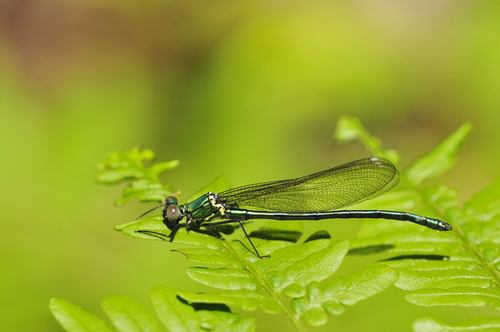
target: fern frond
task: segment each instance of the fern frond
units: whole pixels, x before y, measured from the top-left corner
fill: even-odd
[[[155,158],[154,152],[148,149],[141,151],[138,146],[128,151],[109,153],[106,158],[99,166],[100,172],[96,180],[100,183],[105,184],[114,184],[126,180],[132,180],[127,187],[123,190],[122,197],[114,202],[117,206],[137,197],[142,202],[146,202],[153,201],[160,202],[172,193],[172,188],[168,185],[164,185],[159,181],[159,177],[162,173],[172,170],[178,166],[179,161],[175,160],[167,162],[156,163],[151,167],[145,167],[145,163],[149,162]]]
[[[406,185],[406,189],[385,195],[376,201],[377,209],[383,209],[386,203],[389,209],[403,209],[445,220],[453,226],[453,232],[440,233],[420,227],[391,221],[366,221],[359,233],[359,238],[351,242],[351,253],[371,253],[369,248],[381,248],[392,257],[380,261],[380,264],[388,265],[398,270],[400,277],[394,285],[408,292],[405,297],[409,302],[422,306],[442,306],[446,305],[473,306],[491,306],[500,310],[500,251],[499,247],[500,241],[500,180],[496,181],[465,203],[462,210],[459,206],[456,191],[441,185],[417,188],[426,178],[437,176],[449,169],[456,162],[456,155],[472,126],[466,124],[457,130],[429,153],[415,162],[404,174],[403,181]],[[449,325],[452,331],[468,325],[478,327],[476,320]],[[415,329],[423,331],[422,324],[428,324],[429,320],[418,320]],[[493,321],[498,322],[496,318],[481,318],[481,322]],[[434,326],[447,324],[433,322]],[[481,328],[489,328],[486,322]],[[369,202],[364,205],[370,206],[375,202]]]
[[[192,230],[180,229],[171,242],[188,244],[193,247],[171,250],[185,255],[186,260],[198,264],[186,270],[189,277],[218,291],[200,294],[177,291],[164,286],[156,286],[151,293],[151,299],[159,320],[132,300],[122,296],[109,296],[103,302],[103,308],[119,331],[157,331],[160,321],[170,331],[254,331],[256,321],[231,312],[231,308],[251,311],[259,309],[268,313],[284,312],[298,331],[305,331],[304,324],[318,326],[326,323],[329,315],[339,315],[348,307],[383,291],[394,284],[405,291],[408,302],[423,306],[451,305],[500,307],[499,248],[500,204],[497,198],[500,191],[500,181],[495,182],[466,203],[463,209],[458,208],[457,192],[442,185],[422,187],[425,179],[442,174],[455,163],[456,155],[471,127],[464,125],[429,153],[413,164],[404,174],[401,188],[372,201],[362,203],[359,208],[409,211],[445,220],[454,226],[453,231],[441,233],[405,222],[382,220],[365,222],[350,247],[346,240],[332,241],[328,233],[320,231],[301,241],[303,230],[301,222],[269,222],[249,235],[259,252],[270,257],[259,260],[246,240],[229,240],[221,234],[230,234],[235,227],[223,225]],[[110,154],[101,166],[103,171],[97,180],[104,183],[114,183],[126,179],[132,179],[118,205],[135,197],[143,201],[161,201],[174,190],[169,186],[161,184],[157,176],[176,167],[177,161],[145,167],[145,162],[152,160],[153,152],[136,148],[127,152]],[[109,331],[108,327],[96,317],[63,300],[52,299],[51,310],[67,331],[87,331],[92,325],[96,330]],[[384,150],[377,138],[370,135],[357,119],[341,118],[335,137],[344,141],[359,139],[376,154],[398,163],[401,158],[395,150]],[[433,318],[421,318],[412,325],[416,331],[476,329],[485,331],[500,324],[496,318],[483,317],[456,323],[446,323]],[[146,216],[115,228],[131,237],[160,240],[166,240],[156,233],[169,234],[161,216]],[[335,278],[335,273],[347,254],[377,254],[387,256],[375,264],[345,276]],[[198,192],[195,197],[210,191],[220,192],[230,187],[222,176]]]

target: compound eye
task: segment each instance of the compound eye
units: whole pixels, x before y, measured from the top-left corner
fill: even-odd
[[[179,206],[169,206],[166,210],[164,216],[170,222],[175,222],[179,220],[181,215],[180,210],[178,207]]]
[[[174,205],[178,205],[178,201],[176,197],[174,196],[168,196],[165,200],[165,205],[168,206]]]

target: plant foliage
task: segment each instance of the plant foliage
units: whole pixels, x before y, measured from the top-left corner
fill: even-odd
[[[500,199],[500,180],[495,181],[481,192],[476,194],[460,208],[457,200],[458,192],[443,185],[437,185],[416,189],[425,179],[441,175],[455,164],[457,154],[472,126],[466,123],[427,154],[415,162],[403,174],[403,189],[385,195],[377,201],[377,208],[381,209],[385,208],[407,210],[419,209],[426,215],[437,216],[453,225],[453,232],[441,233],[404,223],[396,224],[390,221],[365,222],[362,227],[356,240],[351,241],[351,253],[357,254],[385,251],[393,256],[378,262],[396,269],[400,274],[395,286],[406,291],[405,300],[420,306],[491,306],[496,309],[500,309],[500,280],[498,272],[500,268]],[[482,331],[493,329],[498,330],[499,317],[481,317],[457,323],[448,323],[432,318],[421,318],[413,324],[414,331],[460,331],[466,330]],[[349,132],[361,133],[365,131],[356,119],[343,118],[338,128],[344,128],[336,133],[340,138],[349,139],[358,138],[374,152],[382,150],[377,140],[365,134],[346,137],[343,132],[347,127]],[[396,155],[393,161],[397,162],[401,158]],[[371,202],[367,202],[364,206],[373,206]]]
[[[188,244],[193,247],[171,250],[182,254],[195,265],[186,270],[191,278],[218,291],[200,294],[178,291],[161,285],[151,290],[151,300],[158,318],[129,298],[121,295],[108,296],[101,302],[104,310],[118,331],[160,331],[161,322],[168,331],[252,331],[256,328],[254,319],[231,311],[253,311],[258,309],[271,314],[284,312],[298,331],[305,331],[305,325],[317,326],[325,324],[329,316],[342,314],[346,308],[383,291],[394,284],[407,292],[405,297],[409,302],[423,306],[451,305],[500,307],[500,294],[498,273],[500,204],[497,199],[500,188],[500,181],[495,182],[466,203],[463,209],[458,208],[457,192],[442,185],[419,187],[425,179],[438,176],[454,165],[458,151],[472,126],[464,125],[425,156],[418,160],[404,172],[404,181],[399,190],[391,192],[373,202],[361,203],[368,208],[416,211],[445,220],[453,225],[454,231],[441,233],[408,223],[384,220],[364,222],[357,239],[332,241],[328,233],[319,231],[302,240],[302,222],[269,222],[249,235],[259,251],[270,258],[258,259],[246,240],[228,240],[224,235],[234,230],[226,227],[209,228],[193,231],[179,230],[172,242]],[[111,153],[100,166],[99,183],[112,183],[132,179],[116,205],[137,197],[142,201],[160,201],[174,192],[171,187],[160,182],[159,175],[178,166],[178,161],[145,165],[155,157],[152,151],[135,148],[126,152]],[[95,316],[62,299],[51,299],[50,307],[56,318],[67,331],[110,331],[105,323]],[[358,139],[376,155],[387,158],[397,164],[401,158],[396,151],[383,149],[378,139],[371,136],[355,118],[341,118],[334,137],[342,141]],[[488,327],[500,325],[499,317],[480,317],[457,323],[448,323],[426,316],[413,323],[414,331],[456,331],[465,329],[487,331]],[[139,229],[169,234],[160,216],[152,215],[120,225],[116,229],[131,237],[163,240]],[[374,253],[386,255],[383,260],[345,276],[334,276],[346,255],[365,255]],[[212,191],[216,192],[229,188],[224,178],[219,178],[193,196]]]

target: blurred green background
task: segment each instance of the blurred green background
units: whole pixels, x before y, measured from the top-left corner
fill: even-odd
[[[500,3],[496,1],[303,1],[71,1],[4,0],[0,2],[0,156],[2,217],[1,222],[1,330],[6,331],[62,331],[47,308],[50,297],[62,297],[104,318],[100,303],[105,294],[126,294],[149,308],[148,292],[154,285],[163,284],[182,290],[203,291],[207,289],[186,277],[184,256],[168,251],[177,245],[131,239],[112,229],[114,225],[130,221],[153,205],[132,202],[118,209],[111,204],[124,188],[95,185],[96,167],[109,151],[129,149],[138,144],[156,151],[160,160],[181,159],[181,165],[163,179],[187,197],[223,173],[235,185],[300,176],[369,155],[359,143],[340,145],[331,140],[337,118],[344,115],[359,117],[371,133],[381,138],[385,146],[398,149],[405,158],[402,167],[424,153],[463,123],[470,120],[475,127],[459,157],[458,165],[439,180],[461,191],[462,202],[499,175],[500,65]],[[415,318],[428,315],[451,321],[496,313],[458,308],[421,308],[405,303],[402,291],[394,289],[349,308],[344,315],[333,317],[323,330],[407,331]],[[349,224],[321,222],[306,224],[309,232],[325,228],[339,238],[354,236],[358,221]],[[242,312],[257,317],[258,332],[291,328],[284,316]],[[356,269],[373,261],[350,258],[346,261]]]

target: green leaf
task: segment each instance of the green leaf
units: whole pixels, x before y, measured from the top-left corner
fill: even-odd
[[[140,147],[136,147],[126,152],[112,152],[107,155],[105,160],[98,166],[101,171],[96,180],[101,183],[111,184],[127,179],[134,179],[140,177],[141,172],[137,172],[137,169],[143,168],[143,163],[151,161],[155,158],[154,152],[148,149],[141,152]]]
[[[253,231],[250,235],[252,241],[261,255],[268,255],[275,252],[279,249],[291,247],[302,236],[303,228],[302,222],[291,221],[289,222],[275,221],[265,222],[264,227],[260,227],[257,231]],[[245,239],[243,244],[241,241],[233,241],[232,246],[236,253],[243,256],[250,261],[260,261],[249,245],[247,240]]]
[[[371,151],[374,155],[388,159],[397,164],[399,163],[400,157],[398,153],[394,150],[387,150],[383,148],[379,139],[369,134],[368,132],[357,118],[344,116],[338,119],[336,130],[333,137],[340,142],[345,143],[357,139],[361,141],[369,151]]]
[[[157,286],[151,292],[151,300],[156,311],[166,329],[173,332],[186,331],[237,331],[250,332],[255,330],[255,320],[251,318],[243,318],[238,314],[231,313],[226,306],[219,304],[222,302],[210,302],[214,305],[205,305],[199,302],[189,303],[180,296],[178,292],[165,286]],[[155,332],[162,331],[157,320],[145,308],[124,295],[110,295],[103,300],[102,305],[104,310],[119,331]],[[103,331],[107,332],[111,331],[102,320],[80,308],[64,300],[53,298],[50,303],[50,309],[66,331]],[[261,295],[263,307],[269,312],[275,311],[280,309],[273,300]],[[248,296],[234,296],[235,299],[242,298],[248,303]]]
[[[500,309],[500,291],[498,288],[486,289],[475,287],[456,287],[445,289],[430,288],[413,291],[408,293],[405,297],[409,302],[422,306],[452,305],[469,306],[483,306],[490,305],[497,309]]]
[[[316,241],[306,242],[302,245],[276,250],[269,259],[257,261],[255,264],[257,268],[267,275],[274,289],[281,291],[292,285],[305,285],[313,281],[321,281],[329,277],[338,269],[348,250],[348,243],[345,239],[329,245],[330,240],[318,240]]]
[[[250,332],[255,330],[256,326],[255,320],[251,318],[240,318],[240,315],[224,312],[218,312],[202,310],[197,312],[201,319],[201,326],[205,329],[210,331],[219,332],[243,332],[247,331]]]
[[[173,332],[180,332],[184,331],[189,332],[204,331],[200,326],[201,320],[192,307],[179,301],[178,296],[178,292],[166,286],[155,286],[150,294],[151,300],[156,312],[167,329]]]
[[[117,329],[118,331],[127,332],[156,332],[161,331],[158,322],[152,314],[150,313],[142,306],[128,297],[121,295],[108,295],[102,302],[102,307]]]
[[[438,319],[430,317],[424,317],[415,321],[413,325],[414,332],[440,332],[444,331],[455,332],[495,332],[500,330],[500,317],[479,317],[470,319],[455,323],[448,323]]]
[[[167,241],[165,237],[138,232],[139,231],[150,231],[164,234],[166,237],[170,232],[166,227],[161,216],[155,216],[153,217],[147,217],[127,223],[115,226],[115,230],[123,232],[122,233],[131,237],[137,238],[158,240]],[[201,246],[216,250],[223,250],[223,243],[212,236],[211,236],[195,231],[188,232],[185,228],[181,228],[177,233],[174,239],[169,239],[171,242]]]
[[[460,243],[457,243],[455,237],[448,232],[442,233],[434,231],[412,224],[395,221],[375,221],[376,225],[370,225],[370,222],[365,222],[361,233],[363,236],[358,239],[352,241],[351,248],[359,249],[381,245],[387,245],[386,252],[400,256],[421,255],[440,255],[444,256],[439,260],[445,260],[445,256],[453,252],[458,252],[461,248]],[[369,230],[374,230],[370,235]]]
[[[162,173],[172,170],[178,166],[179,161],[175,160],[168,162],[157,163],[151,167],[145,167],[145,163],[153,160],[155,156],[153,151],[149,150],[140,151],[139,147],[137,147],[125,152],[113,152],[108,154],[105,160],[99,166],[100,172],[96,179],[99,183],[108,184],[113,184],[127,180],[133,180],[123,192],[123,197],[115,201],[115,205],[120,205],[132,199],[137,198],[141,201],[147,202],[152,201],[160,202],[172,193],[171,187],[167,185],[162,185],[159,181],[159,177]]]
[[[495,181],[480,192],[475,194],[464,206],[464,208],[467,214],[473,216],[480,221],[488,221],[492,219],[500,214],[500,200],[498,199],[500,196],[500,179],[495,180]]]
[[[427,178],[439,176],[452,167],[456,161],[456,155],[462,146],[466,137],[472,128],[472,124],[465,124],[457,130],[440,144],[429,153],[418,160],[405,172],[405,176],[408,181],[415,185],[417,185]]]
[[[182,253],[186,256],[186,260],[192,262],[197,263],[210,264],[217,265],[230,266],[240,269],[245,269],[245,264],[239,260],[230,253],[226,251],[215,251],[211,249],[207,248],[185,248],[181,249],[174,249],[170,251]]]
[[[255,331],[255,321],[250,318],[241,318],[241,316],[227,311],[220,311],[221,306],[203,306],[203,301],[195,301],[188,304],[184,297],[180,297],[184,294],[176,291],[165,286],[156,286],[151,293],[151,299],[156,311],[169,331]],[[211,302],[219,305],[222,302]]]
[[[473,285],[480,288],[487,288],[492,287],[493,283],[487,271],[483,269],[481,269],[474,271],[463,269],[455,269],[441,270],[438,276],[433,270],[420,271],[414,271],[406,269],[399,269],[400,277],[396,285],[400,288],[406,290],[414,290],[428,288],[440,288],[444,289],[463,286]]]
[[[268,313],[277,313],[281,312],[281,307],[275,300],[265,293],[246,290],[239,290],[237,291],[226,291],[213,294],[197,294],[186,292],[179,292],[181,297],[191,303],[223,303],[229,305],[236,306],[244,310],[253,311],[259,308]]]
[[[307,293],[304,297],[292,300],[292,307],[298,316],[303,318],[310,325],[315,326],[324,325],[326,322],[326,313],[337,315],[341,314],[346,306],[351,306],[362,300],[366,299],[385,290],[397,280],[397,271],[385,266],[371,266],[359,271],[357,271],[347,276],[339,277],[328,282],[323,286],[317,282],[313,281],[306,287]]]
[[[104,322],[94,315],[77,306],[74,305],[64,299],[52,298],[50,301],[49,307],[52,313],[64,329],[69,332],[111,332]]]
[[[189,277],[203,284],[216,288],[230,290],[252,290],[256,291],[260,289],[260,284],[258,280],[247,271],[229,268],[212,269],[199,267],[191,267],[186,270]]]

